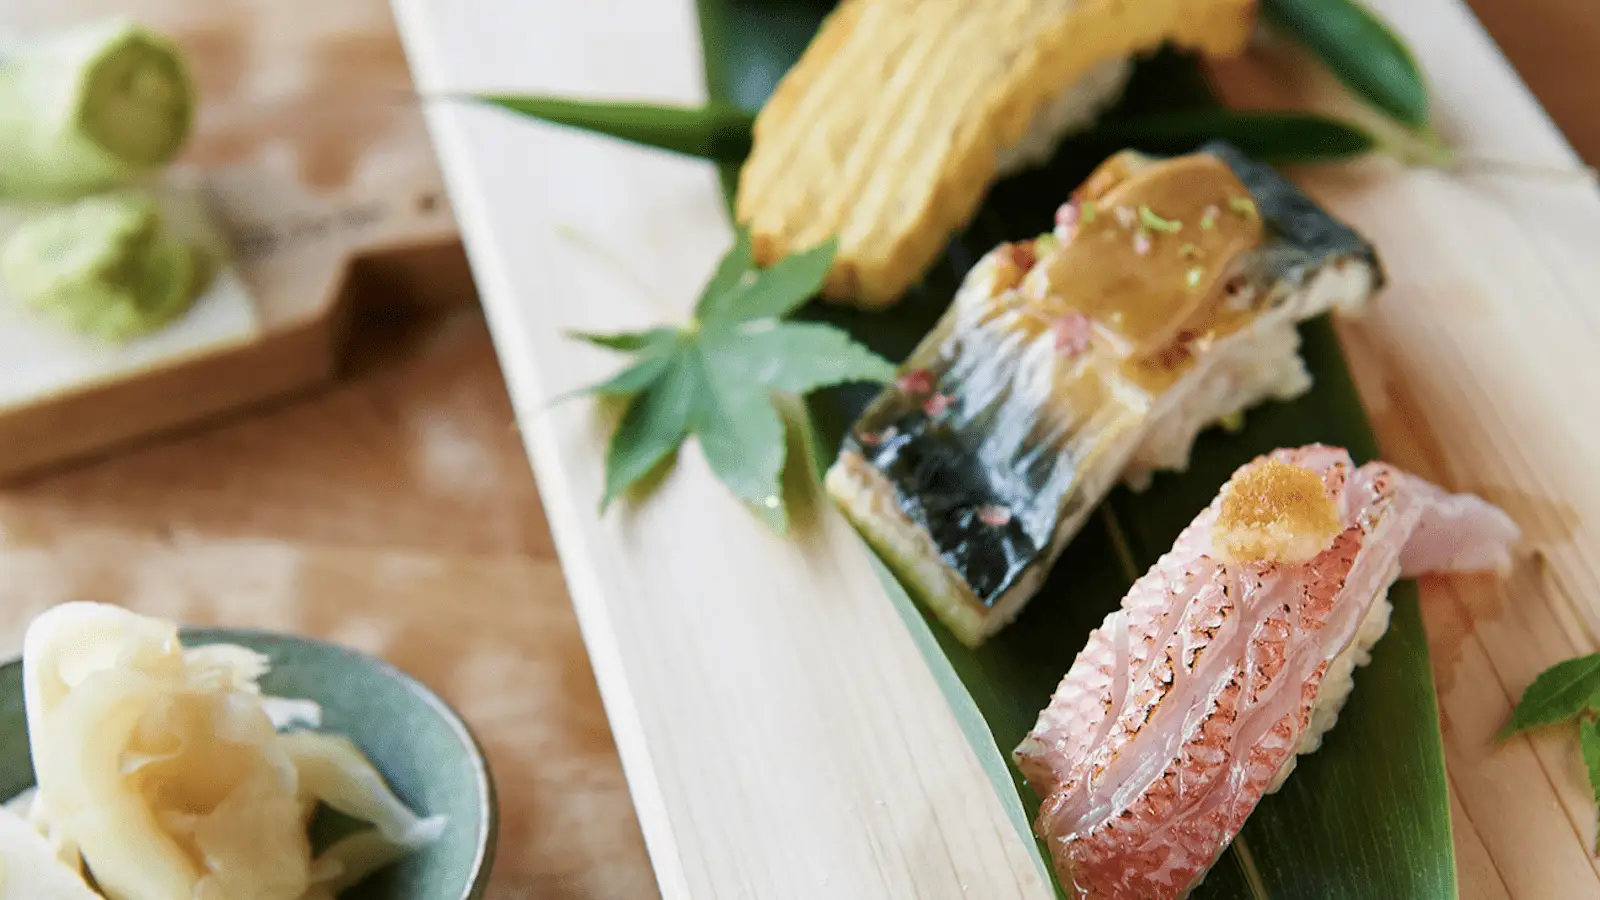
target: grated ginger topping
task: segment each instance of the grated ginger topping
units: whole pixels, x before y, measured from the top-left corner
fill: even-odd
[[[1272,459],[1239,469],[1222,490],[1220,512],[1213,529],[1213,548],[1224,558],[1233,563],[1272,562],[1301,565],[1327,549],[1343,528],[1333,500],[1327,494],[1320,476],[1308,469]]]

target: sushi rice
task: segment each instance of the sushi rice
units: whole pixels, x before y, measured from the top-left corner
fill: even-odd
[[[1031,123],[1028,130],[1013,145],[1000,149],[997,154],[997,177],[1004,177],[1024,169],[1040,165],[1049,160],[1065,137],[1090,127],[1100,115],[1120,99],[1132,74],[1133,64],[1129,58],[1107,60],[1087,70],[1047,105]]]

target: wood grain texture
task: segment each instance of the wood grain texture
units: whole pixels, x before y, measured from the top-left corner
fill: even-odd
[[[809,741],[801,780],[880,766],[875,705],[840,702],[841,673],[865,664],[896,693],[890,722],[948,760],[960,755],[916,695],[932,687],[898,666],[916,663],[859,639],[874,623],[846,596],[852,631],[837,632],[841,597],[854,583],[798,569],[791,549],[768,543],[726,500],[692,451],[644,510],[597,522],[599,426],[577,411],[543,412],[543,398],[608,370],[606,358],[559,341],[560,328],[632,328],[679,313],[727,236],[709,170],[689,162],[474,110],[434,110],[431,121],[545,496],[661,881],[669,896],[804,896],[786,876],[796,855],[815,854],[834,877],[829,896],[882,896],[886,869],[836,840],[861,834],[862,821],[848,799],[800,804],[726,789],[730,779],[752,791],[788,759],[771,756],[770,742]],[[1589,476],[1600,462],[1600,432],[1583,404],[1600,389],[1600,316],[1592,296],[1600,271],[1591,236],[1600,232],[1600,196],[1588,181],[1456,176],[1377,163],[1300,174],[1314,194],[1367,231],[1382,249],[1394,281],[1374,314],[1342,331],[1387,457],[1456,489],[1475,490],[1504,505],[1525,525],[1534,554],[1508,582],[1427,580],[1422,586],[1441,697],[1464,897],[1542,898],[1600,896],[1594,860],[1595,811],[1569,736],[1550,733],[1495,746],[1490,739],[1533,674],[1558,659],[1595,649],[1600,627],[1600,485]],[[397,0],[418,77],[431,88],[503,88],[690,101],[701,97],[689,3],[609,3],[601,14]],[[1472,157],[1574,167],[1577,158],[1459,0],[1387,0],[1376,4],[1414,43],[1436,87],[1440,132]],[[1594,159],[1596,114],[1585,108],[1596,79],[1593,7],[1578,0],[1477,0],[1490,20],[1499,22],[1574,137]],[[1264,58],[1224,75],[1236,100],[1326,100],[1318,81]],[[944,870],[914,884],[926,896],[955,896],[973,884]],[[836,572],[853,564],[826,526],[810,552]],[[889,822],[865,822],[873,849],[917,840]],[[901,801],[928,783],[903,763],[889,777]],[[753,683],[766,703],[794,709],[781,728],[748,696]],[[822,702],[833,704],[831,746],[813,732]],[[950,840],[958,868],[989,850]],[[766,739],[759,765],[725,752]],[[735,673],[745,681],[708,697],[703,692]],[[1010,883],[986,882],[984,896],[1010,895]],[[581,242],[555,237],[559,225],[584,236]],[[810,653],[807,666],[774,665]]]
[[[1600,118],[1594,103],[1595,86],[1600,83],[1600,5],[1587,0],[1470,0],[1473,10],[1554,122],[1558,125],[1573,148],[1591,164],[1600,164]]]
[[[115,14],[128,15],[173,36],[192,63],[201,99],[195,133],[180,162],[204,167],[205,194],[234,251],[233,258],[256,301],[262,329],[253,339],[158,363],[116,380],[63,387],[62,391],[0,413],[0,478],[96,453],[325,381],[335,374],[355,284],[348,276],[355,259],[453,247],[456,233],[386,9],[370,2],[329,4],[252,0],[200,3],[181,0],[75,0],[50,4],[0,0],[0,22],[23,34]],[[416,288],[439,295],[464,279],[460,262],[449,268],[412,273],[444,282],[436,287],[416,280]]]
[[[609,371],[615,359],[561,337],[563,328],[618,329],[681,317],[731,235],[714,169],[708,164],[534,124],[490,108],[438,104],[427,111],[539,482],[662,891],[668,897],[961,897],[966,885],[986,896],[1044,898],[1048,893],[892,604],[886,603],[863,546],[839,515],[825,505],[794,541],[772,535],[716,482],[696,448],[686,450],[645,506],[601,519],[596,513],[605,422],[588,403],[549,406],[549,400]],[[396,5],[418,85],[425,93],[510,88],[699,102],[705,97],[691,1],[583,5],[407,2]]]
[[[1477,492],[1506,508],[1525,529],[1530,555],[1505,583],[1426,578],[1420,586],[1440,699],[1464,898],[1600,897],[1595,804],[1572,733],[1559,728],[1497,744],[1492,739],[1535,674],[1561,659],[1600,649],[1600,487],[1591,474],[1600,463],[1600,420],[1584,412],[1599,386],[1600,309],[1594,294],[1600,271],[1591,236],[1600,232],[1600,191],[1584,177],[1460,176],[1378,163],[1301,173],[1301,183],[1372,237],[1393,279],[1369,318],[1344,324],[1340,334],[1386,458],[1451,487]],[[1464,157],[1546,165],[1578,172],[1580,161],[1476,22],[1452,0],[1374,4],[1409,37],[1435,87],[1437,129]],[[1517,60],[1532,83],[1542,84],[1587,158],[1600,158],[1599,116],[1570,102],[1600,80],[1600,31],[1586,45],[1572,40],[1596,21],[1593,6],[1550,0],[1536,9],[1478,0],[1491,19],[1549,36],[1544,48],[1523,47]],[[1224,92],[1239,104],[1346,108],[1335,86],[1292,53],[1272,52],[1220,71]]]
[[[627,790],[481,315],[469,310],[444,317],[367,317],[356,322],[351,371],[337,389],[221,427],[0,491],[0,659],[16,654],[28,619],[54,602],[92,598],[190,622],[266,627],[343,642],[386,658],[436,689],[469,720],[487,748],[502,804],[501,842],[488,900],[643,900],[656,893]]]

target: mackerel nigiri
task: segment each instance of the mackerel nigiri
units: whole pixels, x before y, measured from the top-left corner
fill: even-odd
[[[1289,399],[1307,391],[1312,381],[1299,355],[1297,323],[1332,310],[1358,310],[1384,280],[1373,248],[1354,231],[1330,217],[1277,173],[1222,142],[1188,155],[1160,160],[1125,151],[1102,163],[1058,214],[1057,230],[1032,241],[1001,245],[973,266],[944,317],[905,362],[897,383],[886,388],[853,425],[827,478],[828,491],[915,596],[967,645],[978,645],[1017,616],[1093,509],[1119,480],[1146,483],[1152,470],[1185,468],[1196,434],[1268,399]]]
[[[1365,664],[1389,622],[1388,587],[1399,577],[1431,572],[1507,570],[1520,530],[1501,510],[1474,496],[1451,494],[1381,462],[1356,468],[1344,450],[1316,445],[1273,452],[1242,467],[1091,636],[1016,754],[1019,766],[1043,802],[1034,828],[1049,845],[1060,878],[1086,900],[1163,900],[1185,896],[1230,843],[1264,794],[1276,790],[1291,772],[1298,754],[1315,752],[1350,691],[1354,667]]]

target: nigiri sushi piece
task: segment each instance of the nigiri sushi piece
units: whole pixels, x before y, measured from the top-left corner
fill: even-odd
[[[986,0],[844,0],[828,17],[796,65],[785,75],[755,121],[752,151],[742,170],[736,200],[736,217],[750,228],[756,260],[764,266],[837,236],[838,250],[823,296],[867,307],[889,306],[919,279],[953,232],[969,220],[998,174],[1049,158],[1062,134],[1082,128],[1121,94],[1131,71],[1130,57],[1170,42],[1220,57],[1243,51],[1255,22],[1255,0]]]
[[[1142,484],[1154,469],[1183,469],[1197,433],[1267,399],[1294,397],[1311,385],[1299,352],[1298,322],[1333,309],[1357,310],[1383,280],[1374,251],[1360,236],[1324,213],[1273,170],[1218,142],[1189,155],[1159,160],[1124,151],[1102,164],[1062,207],[1055,230],[1037,239],[999,246],[973,266],[947,313],[903,365],[898,383],[888,387],[855,422],[826,481],[833,497],[909,588],[962,642],[976,646],[1016,616],[1090,512],[1120,479]]]
[[[1505,513],[1473,495],[1451,494],[1382,462],[1356,467],[1343,449],[1313,445],[1276,451],[1241,468],[1089,638],[1014,758],[1043,803],[1034,827],[1048,845],[1061,880],[1083,900],[1163,900],[1185,896],[1230,843],[1264,794],[1280,787],[1301,755],[1317,750],[1353,686],[1353,673],[1388,627],[1388,587],[1398,578],[1433,572],[1507,571],[1520,530]]]

